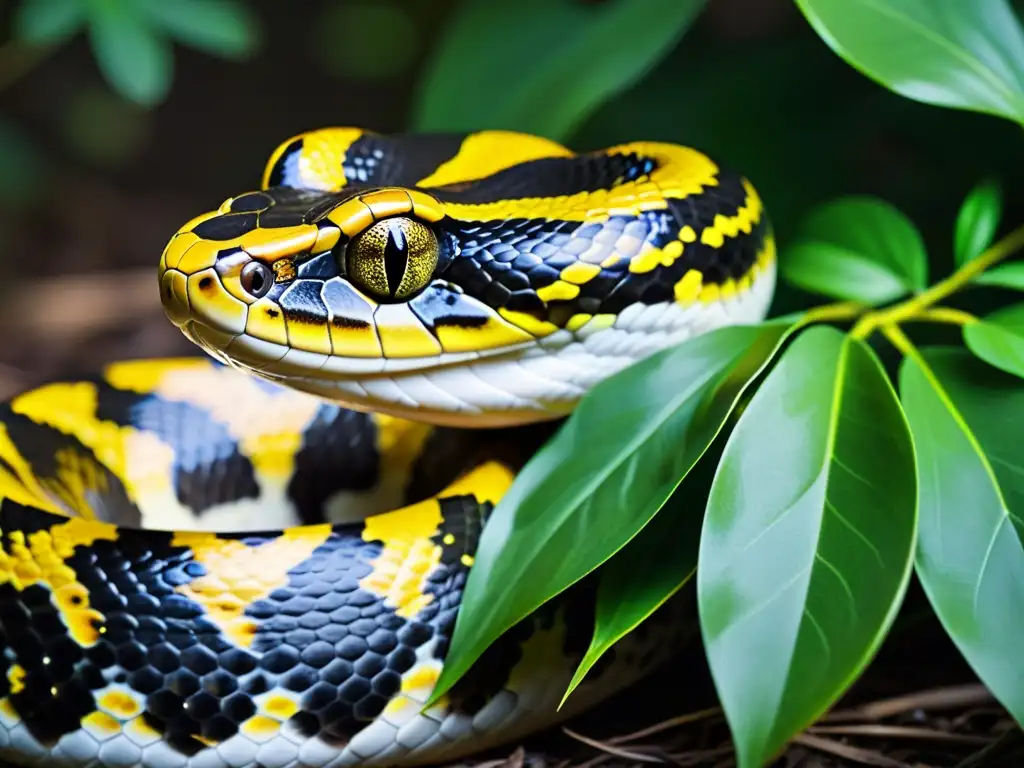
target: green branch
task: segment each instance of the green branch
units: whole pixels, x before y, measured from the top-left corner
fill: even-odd
[[[947,308],[932,308],[935,304],[951,295],[989,268],[1024,246],[1024,226],[1021,226],[990,247],[977,258],[967,263],[951,275],[914,297],[885,309],[867,313],[856,323],[850,333],[854,338],[865,339],[879,328],[896,328],[900,323],[917,320],[927,320],[964,324],[975,321],[970,315]]]

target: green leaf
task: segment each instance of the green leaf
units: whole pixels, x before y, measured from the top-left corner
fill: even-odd
[[[783,275],[789,282],[806,290],[841,299],[858,301],[871,305],[884,304],[907,293],[906,286],[891,271],[868,260],[856,253],[834,244],[822,242],[797,242],[786,249],[781,262]]]
[[[615,0],[591,6],[571,0],[526,0],[516,3],[501,3],[490,0],[463,0],[444,33],[420,86],[413,121],[420,131],[457,131],[490,128],[517,130],[562,141],[601,104],[637,82],[671,50],[703,7],[705,0],[648,0],[640,5],[633,0]]]
[[[1024,123],[1024,31],[1006,0],[796,0],[798,5],[821,38],[840,56],[865,75],[907,98],[933,105],[982,112]]]
[[[1023,727],[1024,723],[1024,666],[1020,663],[1024,622],[1024,470],[1019,438],[1024,432],[1024,382],[986,366],[962,348],[925,349],[921,360],[905,357],[900,370],[901,395],[917,451],[920,494],[920,520],[916,570],[923,587],[945,629],[978,676]]]
[[[90,29],[90,37],[94,54],[101,70],[112,87],[123,96],[143,106],[150,107],[162,101],[168,93],[173,76],[173,58],[169,43],[153,32],[135,12],[134,8],[121,2],[107,1],[92,3],[93,12]]]
[[[1013,262],[998,265],[982,273],[973,280],[975,284],[1006,288],[1024,291],[1024,262]]]
[[[60,42],[72,36],[81,29],[86,19],[85,7],[82,0],[22,0],[15,10],[13,24],[15,37],[34,44],[50,44]]]
[[[1024,377],[1024,303],[1000,309],[988,315],[982,321],[963,326],[963,336],[965,344],[974,355],[995,367],[1017,376]]]
[[[835,702],[868,664],[891,625],[908,584],[914,548],[916,503],[913,448],[902,411],[880,362],[867,345],[827,326],[812,327],[796,338],[756,392],[730,436],[711,491],[698,558],[697,583],[700,620],[710,667],[736,746],[739,768],[758,768]]]
[[[592,388],[553,438],[530,459],[492,514],[482,534],[467,583],[448,654],[430,701],[437,701],[495,639],[548,600],[572,585],[609,559],[649,522],[715,438],[751,376],[765,365],[791,326],[785,322],[770,322],[755,326],[730,326],[706,333],[634,364]]]
[[[961,266],[977,257],[992,243],[1002,215],[1002,194],[998,183],[993,179],[988,179],[974,187],[964,200],[957,217],[954,233],[954,253],[956,265]]]
[[[650,522],[628,543],[601,567],[597,592],[594,631],[590,645],[564,695],[562,705],[601,657],[620,640],[641,624],[687,583],[695,573],[703,512],[702,499],[706,498],[717,457],[712,450],[703,456]]]
[[[140,11],[153,25],[188,46],[228,59],[242,59],[250,56],[258,49],[262,36],[259,20],[248,6],[242,3],[224,0],[134,0]]]
[[[864,196],[847,196],[829,202],[816,209],[802,223],[794,243],[784,250],[780,263],[781,272],[789,282],[804,289],[825,295],[872,305],[887,303],[908,293],[924,290],[928,279],[928,260],[923,239],[914,224],[894,206],[880,199]]]

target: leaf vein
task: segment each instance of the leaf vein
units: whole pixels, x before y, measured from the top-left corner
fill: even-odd
[[[875,556],[883,570],[886,568],[884,560],[876,546],[872,543],[870,539],[866,536],[843,515],[834,504],[826,497],[825,504],[826,508],[858,538],[862,541]]]

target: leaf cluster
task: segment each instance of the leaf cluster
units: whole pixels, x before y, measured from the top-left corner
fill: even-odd
[[[14,31],[18,40],[38,46],[56,46],[82,32],[88,35],[95,60],[109,84],[125,98],[147,108],[165,100],[173,80],[173,43],[179,43],[226,59],[241,60],[251,55],[261,44],[261,29],[257,18],[246,4],[238,0],[22,0],[14,16]]]
[[[810,212],[780,254],[781,276],[794,287],[839,301],[758,324],[717,330],[651,356],[595,387],[547,445],[532,458],[498,506],[483,533],[442,675],[431,700],[437,701],[504,631],[582,578],[598,579],[598,605],[592,641],[566,696],[605,652],[690,581],[696,586],[701,637],[742,768],[765,765],[789,740],[825,713],[862,673],[889,632],[915,573],[947,633],[979,676],[1018,722],[1024,724],[1024,669],[1018,657],[1024,634],[1024,453],[1015,439],[1024,425],[1024,302],[978,318],[947,303],[965,291],[1024,291],[1024,262],[1005,261],[1024,245],[1024,227],[1001,234],[1003,207],[999,181],[985,177],[965,196],[949,236],[955,271],[938,280],[929,275],[927,245],[913,221],[888,201],[864,194],[840,197]],[[905,97],[942,107],[976,111],[1024,124],[1024,31],[1004,0],[795,0],[823,41],[859,71]],[[500,124],[562,137],[576,124],[571,116],[605,98],[585,75],[565,84],[580,60],[615,38],[608,27],[621,3],[609,2],[596,9],[566,8],[564,23],[583,29],[574,46],[548,50],[540,42],[554,28],[531,30],[548,59],[543,68],[522,51],[523,74]],[[434,65],[446,74],[418,106],[421,124],[440,124],[459,112],[459,94],[482,92],[488,73],[456,70],[476,24],[525,21],[507,9],[468,1]],[[963,345],[917,348],[904,328],[924,322],[960,327]],[[685,30],[701,3],[676,3],[663,28],[647,30],[656,51]],[[885,367],[873,343],[880,336],[902,356],[894,373]],[[622,61],[617,90],[646,63]],[[568,112],[542,108],[571,90]],[[711,480],[698,483],[696,467],[714,460]]]

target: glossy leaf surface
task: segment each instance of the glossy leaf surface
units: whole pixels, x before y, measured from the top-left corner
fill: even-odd
[[[463,0],[442,36],[419,91],[413,122],[418,130],[462,131],[489,128],[523,131],[562,141],[600,105],[637,81],[673,47],[703,7],[706,0],[618,0],[592,5],[565,0],[527,0],[515,3]]]
[[[1002,197],[999,185],[993,180],[986,180],[973,188],[966,197],[957,216],[954,232],[954,256],[958,266],[965,264],[978,256],[992,243],[1002,215]]]
[[[695,573],[700,534],[707,494],[719,455],[712,448],[691,471],[652,520],[624,547],[602,566],[599,576],[594,631],[590,645],[566,692],[566,699],[599,659],[620,640],[641,624],[689,581]]]
[[[591,389],[556,435],[529,461],[495,509],[482,534],[454,630],[451,647],[431,700],[439,698],[503,632],[606,561],[650,521],[715,438],[747,381],[767,361],[790,326],[784,322],[771,322],[756,326],[730,326],[706,333],[634,364]]]
[[[1024,377],[1024,304],[1018,304],[995,311],[979,322],[968,325],[963,328],[964,343],[972,353],[989,364],[1009,373]]]
[[[758,768],[835,702],[869,662],[891,625],[907,585],[912,561],[916,519],[914,459],[908,428],[886,374],[868,346],[824,325],[804,331],[789,347],[753,397],[730,436],[712,488],[699,551],[697,582],[701,627],[714,680],[731,729],[740,768]]]
[[[905,97],[933,105],[984,112],[1024,123],[1024,36],[1020,23],[1007,0],[796,0],[799,7],[823,40],[839,55],[864,74]]]
[[[961,348],[924,349],[924,365],[908,356],[900,370],[900,391],[916,445],[920,483],[920,525],[916,569],[922,585],[947,632],[984,683],[1020,723],[1024,726],[1024,665],[1020,662],[1024,631],[1024,454],[1021,449],[1021,436],[1024,432],[1024,381],[990,368]]]
[[[1011,262],[997,265],[980,274],[973,282],[978,284],[1024,291],[1024,262]]]
[[[831,201],[813,211],[800,226],[794,243],[785,249],[780,260],[780,268],[788,281],[806,290],[837,298],[873,305],[889,302],[909,292],[926,288],[928,267],[927,255],[921,235],[911,221],[895,207],[880,199],[861,196],[848,196]]]

